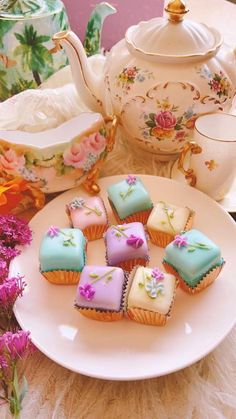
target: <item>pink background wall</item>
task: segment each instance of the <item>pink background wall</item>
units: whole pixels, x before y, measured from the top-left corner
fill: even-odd
[[[117,13],[107,17],[104,24],[102,36],[102,46],[108,49],[118,41],[123,38],[126,30],[130,25],[138,23],[141,20],[147,20],[153,17],[162,16],[163,12],[163,6],[164,0],[111,0],[110,3],[117,8]],[[79,36],[83,41],[87,22],[94,5],[101,2],[101,0],[63,0],[69,17],[71,27]]]

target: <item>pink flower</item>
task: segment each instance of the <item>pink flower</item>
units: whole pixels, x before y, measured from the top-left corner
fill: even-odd
[[[144,242],[142,238],[134,235],[132,233],[129,238],[126,241],[126,243],[130,246],[131,246],[136,249],[142,246]]]
[[[34,348],[29,338],[30,332],[21,331],[15,332],[17,333],[7,332],[0,337],[3,341],[6,349],[12,361],[17,360],[17,358],[23,358],[25,357],[32,352]]]
[[[94,298],[95,292],[96,292],[94,288],[91,284],[87,283],[86,283],[83,285],[79,286],[79,291],[81,296],[85,298],[86,300],[90,301]]]
[[[28,226],[26,221],[19,219],[13,215],[7,215],[5,216],[0,216],[0,233],[1,243],[6,246],[13,247],[17,245],[25,245],[30,243],[32,239],[32,231]]]
[[[106,145],[106,138],[98,132],[96,133],[90,135],[90,136],[83,139],[82,144],[85,149],[86,150],[95,154],[99,154],[105,149]]]
[[[152,271],[152,276],[156,281],[163,280],[164,278],[164,273],[158,268],[154,268]]]
[[[166,130],[170,130],[174,128],[176,124],[176,117],[169,111],[161,111],[160,113],[156,115],[155,120],[156,118],[156,122],[162,129]]]
[[[0,287],[0,313],[2,312],[6,312],[11,311],[16,300],[20,295],[21,297],[26,284],[23,280],[23,277],[12,277],[14,278],[9,278],[4,281]]]
[[[184,247],[188,245],[187,238],[183,235],[176,235],[173,242],[174,245],[180,247],[178,248],[183,247]]]
[[[175,139],[180,141],[180,142],[184,140],[185,136],[185,131],[178,131],[176,134]]]
[[[137,179],[136,177],[132,175],[128,175],[126,179],[126,181],[129,185],[133,185],[136,184]]]
[[[0,284],[4,281],[8,274],[8,267],[7,262],[1,259],[0,260]]]
[[[24,167],[25,163],[25,159],[23,155],[19,156],[18,156],[14,150],[10,149],[0,156],[0,168],[3,169],[7,170],[18,171]]]
[[[60,232],[60,228],[59,228],[55,226],[50,226],[47,232],[47,236],[50,236],[48,237],[53,238],[59,235]]]
[[[17,256],[21,253],[18,249],[5,246],[4,243],[0,242],[0,253],[1,259],[7,262],[10,262],[13,258]],[[0,263],[1,265],[1,261],[0,259]],[[1,279],[1,275],[0,273],[0,277]]]
[[[68,166],[72,166],[76,168],[82,168],[84,163],[84,161],[86,158],[88,153],[84,146],[79,144],[75,144],[69,149],[65,150],[64,155],[63,153],[64,164]]]

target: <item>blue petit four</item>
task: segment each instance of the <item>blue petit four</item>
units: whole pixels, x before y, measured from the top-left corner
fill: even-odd
[[[118,222],[126,222],[139,221],[145,224],[153,206],[150,196],[143,183],[140,179],[132,175],[128,175],[124,180],[112,185],[108,189],[108,194],[109,200],[113,210],[115,216]]]
[[[39,256],[40,266],[40,271],[50,282],[63,284],[74,283],[78,282],[81,272],[85,264],[86,256],[86,240],[81,230],[68,228],[59,228],[55,226],[50,226],[43,238],[40,248]]]
[[[195,291],[199,291],[212,283],[218,275],[224,263],[220,249],[217,245],[206,236],[198,230],[193,229],[176,236],[175,238],[165,249],[165,254],[163,264],[169,273],[177,272],[180,282],[184,289],[192,293]]]

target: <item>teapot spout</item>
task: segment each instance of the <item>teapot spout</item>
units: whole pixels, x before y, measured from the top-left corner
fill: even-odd
[[[79,95],[88,108],[93,111],[103,113],[103,106],[102,99],[99,95],[103,88],[103,83],[102,74],[96,74],[92,69],[89,61],[87,57],[83,46],[80,40],[73,31],[68,30],[66,31],[58,32],[52,37],[57,49],[64,48],[67,54],[71,66],[72,76]],[[100,56],[105,62],[105,57]]]

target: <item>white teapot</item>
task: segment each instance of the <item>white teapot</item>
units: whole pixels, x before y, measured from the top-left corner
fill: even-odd
[[[81,98],[90,109],[107,114],[112,113],[119,117],[119,122],[125,138],[144,149],[157,154],[161,160],[168,160],[176,157],[181,151],[185,143],[191,139],[195,121],[199,115],[211,112],[229,111],[235,91],[236,81],[236,68],[235,55],[223,43],[222,37],[218,31],[203,24],[183,19],[188,10],[184,1],[178,0],[171,0],[166,7],[167,17],[155,18],[130,27],[127,31],[124,39],[117,43],[105,57],[100,56],[100,60],[104,60],[103,72],[95,75],[90,66],[81,43],[75,34],[69,30],[55,34],[53,38],[56,44],[65,48],[71,65],[74,81]]]

